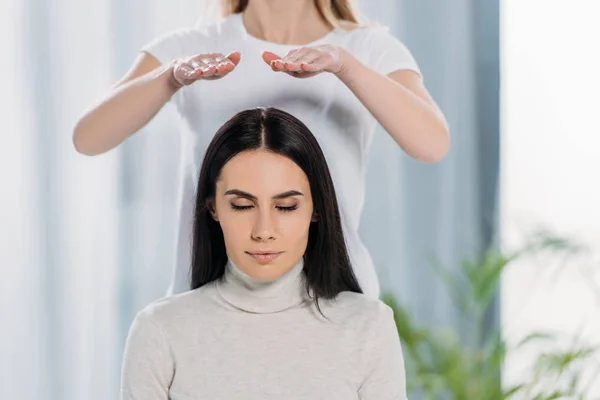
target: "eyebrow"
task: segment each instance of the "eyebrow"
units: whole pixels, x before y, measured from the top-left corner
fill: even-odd
[[[257,201],[257,197],[247,192],[236,189],[230,189],[225,192],[224,196],[231,195],[235,195],[241,197],[246,198],[253,201]],[[282,199],[294,196],[303,196],[303,193],[295,190],[291,190],[276,195],[272,197],[273,200]]]

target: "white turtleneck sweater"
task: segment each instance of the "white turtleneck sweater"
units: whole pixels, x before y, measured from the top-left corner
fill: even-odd
[[[223,279],[185,293],[155,301],[137,315],[130,330],[123,361],[121,400],[346,400],[405,400],[405,372],[401,346],[391,309],[381,301],[356,293],[342,291],[335,300],[319,300],[325,319],[305,296],[303,266],[302,262],[275,281],[256,281],[229,261]]]

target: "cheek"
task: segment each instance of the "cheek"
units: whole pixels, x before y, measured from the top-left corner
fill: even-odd
[[[226,210],[219,213],[219,223],[223,232],[225,242],[230,245],[234,245],[245,240],[250,236],[252,228],[252,222],[249,213],[241,213],[230,210]]]
[[[311,220],[311,215],[303,213],[301,215],[300,213],[293,216],[285,216],[285,215],[280,218],[280,231],[284,238],[291,240],[298,241],[304,241],[308,236]]]

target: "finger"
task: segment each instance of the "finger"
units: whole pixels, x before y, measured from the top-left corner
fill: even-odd
[[[310,72],[322,71],[326,70],[329,64],[329,58],[325,55],[321,55],[316,58],[312,60],[309,60],[301,62],[301,68],[303,71]]]
[[[202,70],[202,76],[206,78],[217,75],[218,73],[217,63],[213,63],[206,65]]]
[[[241,57],[241,53],[237,51],[231,53],[226,56],[217,59],[218,63],[216,66],[217,68],[217,74],[225,74],[230,72],[239,64]]]
[[[241,58],[239,52],[234,52],[226,56],[220,53],[213,53],[197,56],[193,60],[198,69],[202,72],[202,78],[206,79],[214,77],[221,77],[232,71]],[[228,57],[230,56],[234,59],[232,60]]]
[[[271,67],[273,71],[281,71],[285,72],[286,70],[285,66],[282,60],[273,60],[270,64]]]
[[[299,65],[301,70],[304,70],[304,67],[311,65],[324,56],[320,53],[315,51],[316,52],[309,52],[305,54],[301,57],[296,60],[296,64],[298,64]]]
[[[267,51],[263,51],[261,54],[263,61],[268,64],[275,60],[281,60],[282,57],[278,55],[275,53]]]
[[[193,65],[196,68],[201,68],[205,66],[213,64],[217,59],[223,59],[224,55],[220,53],[210,53],[206,54],[202,54],[194,56],[189,59],[189,63]]]
[[[310,48],[301,48],[290,51],[283,59],[284,62],[294,63],[300,58],[311,52],[315,51],[314,50]]]
[[[223,61],[216,65],[216,70],[215,74],[218,75],[224,75],[232,71],[235,67],[235,66],[232,62],[228,61]]]
[[[219,64],[218,59],[224,59],[224,56],[222,54],[214,53],[213,54],[203,55],[196,57],[192,60],[189,61],[195,66],[196,70],[201,70],[204,77],[212,75],[216,73],[218,64]]]
[[[286,71],[300,71],[301,69],[299,64],[296,64],[296,60],[302,57],[312,50],[305,48],[300,49],[292,50],[281,60]]]
[[[291,53],[282,60],[284,66],[286,70],[291,71],[302,71],[298,60],[310,54],[317,53],[311,49],[299,49],[297,52]]]
[[[194,72],[191,78],[197,79],[204,76],[208,73],[211,72],[208,64],[202,59],[191,59],[186,63],[189,67],[193,68]]]
[[[177,70],[182,71],[187,73],[191,73],[190,75],[200,72],[195,64],[193,63],[191,58],[186,58],[188,59],[182,59],[176,60],[175,67],[174,65],[174,70]]]
[[[206,65],[203,59],[204,56],[201,56],[203,58],[198,57],[193,57],[188,60],[187,63],[189,65],[196,70],[200,70],[202,67]]]
[[[278,55],[274,53],[267,51],[263,51],[261,54],[263,61],[269,65],[273,71],[283,70],[283,65],[281,62],[281,57]]]
[[[270,64],[271,66],[274,71],[280,71],[287,72],[286,65],[286,61],[290,59],[293,55],[297,53],[299,49],[295,49],[290,51],[282,58],[276,59],[274,59]]]
[[[287,61],[283,63],[285,70],[289,72],[297,72],[302,70],[300,64]]]
[[[209,68],[208,73],[218,77],[223,76],[232,71],[236,66],[239,62],[241,57],[239,52],[234,52],[225,56],[219,53],[214,59],[206,61]]]
[[[236,66],[238,65],[241,59],[241,54],[239,51],[235,51],[230,53],[226,56],[226,60],[227,59]]]

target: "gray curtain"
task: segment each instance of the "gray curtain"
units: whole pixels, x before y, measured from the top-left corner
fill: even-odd
[[[446,268],[455,269],[462,258],[474,256],[493,244],[496,221],[495,217],[499,163],[499,89],[498,0],[459,0],[450,2],[397,0],[369,1],[364,0],[359,3],[367,16],[385,25],[411,49],[421,67],[427,87],[442,109],[450,124],[452,148],[443,162],[431,165],[416,162],[403,154],[385,132],[379,129],[373,143],[368,179],[366,204],[361,224],[361,232],[376,262],[383,290],[391,291],[411,311],[419,322],[426,324],[447,324],[460,330],[460,323],[446,293],[436,278],[431,264],[439,259]],[[497,313],[491,312],[489,324],[496,325]]]

